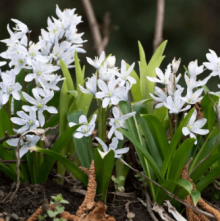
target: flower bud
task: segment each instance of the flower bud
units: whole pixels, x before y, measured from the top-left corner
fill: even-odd
[[[175,56],[172,62],[172,67],[173,73],[176,73],[178,71],[181,60],[181,58],[179,58],[176,62]]]
[[[115,66],[116,60],[115,56],[109,56],[107,60],[107,64],[108,68],[114,68]]]

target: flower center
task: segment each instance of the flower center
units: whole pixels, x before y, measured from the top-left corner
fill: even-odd
[[[39,103],[37,106],[38,108],[42,108],[43,104]]]
[[[83,132],[86,133],[88,133],[88,128],[84,128]]]
[[[18,60],[19,64],[23,64],[25,62],[21,59]]]
[[[10,86],[8,89],[9,94],[10,93],[12,92],[12,88]]]
[[[37,74],[39,76],[43,73],[40,71],[38,71]]]
[[[33,123],[33,121],[28,121],[29,125],[32,125]]]

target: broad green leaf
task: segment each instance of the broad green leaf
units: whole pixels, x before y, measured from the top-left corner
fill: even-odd
[[[213,154],[215,155],[211,156],[199,165],[191,175],[191,179],[192,178],[194,183],[196,183],[203,175],[214,163],[220,159],[220,153],[216,154]]]
[[[85,185],[87,185],[88,182],[87,177],[79,168],[74,165],[74,163],[62,156],[56,152],[52,151],[53,150],[48,150],[41,148],[37,147],[33,147],[32,150],[46,154],[50,156],[61,163],[65,168],[69,171],[80,181]]]
[[[94,152],[92,143],[90,135],[89,137],[84,137],[80,139],[75,138],[73,134],[73,138],[77,155],[83,167],[89,168],[91,161],[90,163],[88,148],[89,148],[91,160],[94,158]],[[67,118],[69,123],[72,122],[78,124],[79,120],[79,117],[82,115],[84,115],[84,112],[81,110],[77,110],[77,111],[70,113],[68,113]]]
[[[168,179],[160,185],[164,187],[164,188],[173,193],[175,193],[175,190],[179,187],[184,188],[182,189],[190,195],[193,187],[191,183],[187,180],[183,179],[180,179],[176,181]],[[165,192],[161,189],[158,186],[157,188],[157,203],[162,204],[167,196],[166,192]]]
[[[84,82],[84,73],[82,72],[78,57],[77,52],[78,51],[75,51],[74,55],[75,71],[76,77],[77,87],[76,85],[77,89],[78,94],[79,93],[81,92],[79,86],[79,85],[83,86]]]
[[[61,89],[60,98],[60,103],[59,108],[60,106],[59,115],[60,119],[59,122],[59,134],[62,135],[65,131],[67,127],[67,120],[68,104],[69,99],[68,94],[68,89],[67,82],[65,79],[63,82],[63,85]]]
[[[136,84],[133,84],[131,88],[131,91],[133,99],[134,102],[138,102],[138,101],[142,100],[140,86],[140,81],[139,77],[135,71],[134,68],[130,74],[130,76],[134,78],[136,80]],[[129,63],[128,65],[127,63],[127,70],[130,66]]]
[[[150,139],[150,134],[156,145],[157,150],[158,148],[158,153],[159,153],[162,155],[159,157],[163,158],[168,157],[165,155],[169,154],[169,147],[166,132],[164,129],[164,128],[160,121],[153,115],[142,115],[146,122],[148,127],[147,128],[146,127],[147,131],[143,130],[145,131],[145,138],[148,136]],[[151,149],[150,146],[150,140],[147,142],[150,149]],[[162,167],[162,162],[161,165]]]
[[[206,128],[210,130],[211,130],[216,120],[216,116],[213,103],[212,102],[209,97],[210,96],[212,100],[215,102],[217,102],[219,98],[217,96],[210,94],[209,95],[209,96],[207,95],[204,96],[201,102],[201,105],[203,113],[204,118],[208,119],[207,120],[207,122],[204,128]]]
[[[138,40],[139,53],[140,59],[139,63],[140,75],[140,84],[139,88],[140,86],[141,95],[142,99],[145,99],[147,94],[147,89],[146,85],[147,79],[146,80],[147,72],[147,64],[144,50],[140,42]]]
[[[59,60],[62,71],[63,72],[63,76],[66,78],[67,90],[72,91],[74,90],[74,86],[73,81],[68,69],[65,64],[63,60],[61,59]]]
[[[180,141],[183,136],[182,132],[182,128],[186,126],[192,115],[194,111],[194,108],[192,108],[185,117],[180,124],[175,133],[173,137],[172,138],[171,142],[169,146],[169,152],[166,156],[164,160],[163,165],[161,169],[161,173],[163,174],[163,177],[166,173],[166,171],[169,165],[170,164],[174,154]]]
[[[126,124],[129,131],[136,139],[141,146],[142,148],[146,150],[146,146],[145,143],[144,143],[139,130],[137,122],[135,117],[130,117],[130,118],[126,120]],[[151,178],[153,178],[149,164],[149,163],[145,158],[139,149],[139,148],[134,145],[136,150],[142,166],[146,175]],[[124,115],[132,112],[131,109],[130,105],[128,101],[121,101],[119,104],[120,109]],[[152,183],[149,183],[153,199],[155,200],[154,187]]]
[[[139,65],[140,67],[140,83],[141,93],[142,99],[147,99],[151,98],[150,93],[153,93],[154,89],[155,83],[150,81],[146,78],[147,76],[151,77],[155,77],[156,76],[156,72],[155,69],[160,66],[160,65],[164,58],[164,56],[162,56],[167,43],[167,41],[164,41],[158,48],[152,57],[148,65],[147,64],[144,51],[142,46],[140,42],[138,42],[139,47],[140,61]],[[153,102],[151,103],[147,103],[146,106],[147,108],[149,113],[152,114],[153,112]]]
[[[102,198],[100,198],[106,202],[107,195],[108,189],[109,184],[114,166],[115,159],[114,158],[114,151],[112,150],[111,149],[107,155],[105,155],[104,159],[102,159],[97,149],[97,147],[94,152],[95,166],[96,175],[97,187],[97,194],[102,194]]]
[[[153,115],[157,117],[159,121],[163,124],[163,123],[166,119],[168,114],[168,109],[167,108],[163,106],[163,107],[155,109],[153,113]]]
[[[191,197],[195,206],[196,206],[201,197],[201,193],[199,191],[195,190],[194,189],[191,193]]]
[[[143,147],[132,134],[123,129],[119,129],[119,131],[131,141],[138,150],[142,152],[142,153],[147,160],[147,161],[152,168],[160,183],[162,183],[164,181],[164,177],[162,175],[158,166],[152,157],[147,150],[143,148]]]
[[[203,145],[200,149],[198,153],[197,153],[195,158],[191,164],[189,170],[190,173],[192,170],[198,163],[199,162],[203,159],[210,154],[211,151],[215,144],[217,146],[214,148],[219,148],[220,146],[220,141],[219,139],[217,143],[216,144],[216,139],[218,138],[216,134],[215,136],[211,138],[211,139],[206,142],[205,141]]]
[[[204,189],[210,184],[217,178],[219,177],[220,173],[220,166],[219,166],[215,168],[211,171],[199,181],[196,185],[196,189],[201,192]]]
[[[42,163],[40,168],[39,171],[37,179],[38,183],[42,183],[46,182],[48,176],[55,162],[55,160],[53,157],[49,156],[45,156],[44,159],[43,163]],[[66,130],[58,139],[54,144],[51,149],[53,151],[59,154],[63,147],[66,146],[67,142],[72,136],[72,135],[80,125],[76,125]]]
[[[177,180],[180,179],[181,175],[181,173],[185,164],[186,164],[186,160],[189,152],[193,146],[195,141],[195,139],[193,138],[188,138],[182,143],[176,151],[176,152],[171,162],[169,173],[169,179],[173,180]]]
[[[5,163],[0,162],[0,171],[4,172],[5,174],[15,182],[17,182],[17,176],[16,172],[13,171],[4,164]],[[25,181],[20,175],[20,180],[21,182],[25,182]]]

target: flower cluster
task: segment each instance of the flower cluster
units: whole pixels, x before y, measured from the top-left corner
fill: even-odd
[[[178,84],[181,74],[176,76],[180,63],[180,59],[176,62],[175,57],[171,64],[168,65],[164,74],[160,68],[156,68],[156,73],[157,77],[147,77],[148,81],[159,83],[165,86],[162,88],[155,86],[155,90],[154,95],[150,94],[153,99],[158,102],[154,108],[159,108],[164,106],[168,109],[170,114],[176,114],[189,110],[193,105],[202,100],[203,96],[202,97],[203,90],[202,86],[206,85],[209,79],[214,76],[220,76],[220,59],[213,50],[209,50],[211,51],[206,56],[209,62],[205,62],[200,67],[197,60],[190,62],[186,71],[184,75],[185,82],[187,87],[187,91],[185,96],[181,96],[184,89]],[[196,138],[195,134],[206,135],[209,131],[201,128],[205,125],[207,120],[204,118],[200,119],[195,122],[197,114],[196,110],[188,123],[187,127],[184,127],[182,131],[185,136],[190,135],[190,137]],[[209,76],[202,80],[198,80],[197,77],[204,72],[204,65],[207,69],[212,71]],[[220,96],[219,92],[209,92],[218,96]],[[195,140],[195,145],[197,142]],[[220,88],[220,85],[217,86]]]
[[[126,63],[123,59],[121,62],[121,69],[119,70],[115,65],[116,60],[115,56],[109,56],[106,60],[104,51],[102,52],[99,58],[95,58],[95,60],[90,59],[92,58],[87,58],[88,63],[96,69],[97,73],[87,80],[85,84],[86,88],[79,85],[80,89],[83,93],[87,93],[93,95],[97,99],[102,101],[102,107],[105,108],[109,107],[113,105],[118,105],[121,100],[128,100],[128,92],[132,86],[137,81],[132,77],[130,75],[134,67],[134,62],[127,70]],[[123,140],[123,134],[116,129],[121,128],[126,128],[125,120],[135,115],[135,111],[121,117],[118,107],[114,106],[112,110],[114,118],[110,118],[109,124],[111,128],[108,134],[108,137],[110,140],[114,133],[115,136],[112,142],[112,148],[108,148],[114,150],[115,154],[115,157],[121,157],[121,154],[128,152],[129,148],[123,148],[123,150],[116,150],[118,145],[118,139]],[[73,137],[80,138],[84,136],[90,136],[95,126],[94,124],[95,122],[96,116],[95,114],[89,124],[83,114],[79,119],[79,124],[85,124],[79,127]],[[106,145],[100,138],[96,138],[103,148],[103,149],[106,154],[108,153],[108,149]],[[75,123],[68,124],[71,126],[75,125]]]
[[[15,130],[17,133],[21,134],[31,129],[35,129],[40,126],[43,127],[45,123],[44,111],[47,111],[52,114],[58,113],[57,109],[52,106],[47,106],[47,103],[54,97],[54,93],[60,90],[57,83],[65,78],[53,73],[60,69],[60,59],[62,59],[69,68],[74,67],[72,64],[74,61],[74,52],[85,52],[81,45],[85,42],[82,38],[83,33],[78,33],[77,25],[82,22],[81,17],[75,14],[75,9],[68,9],[61,11],[57,4],[56,9],[57,18],[48,18],[48,24],[47,31],[42,29],[39,37],[39,41],[35,43],[30,40],[31,31],[29,29],[24,23],[15,19],[11,20],[16,24],[12,31],[9,25],[7,27],[10,37],[0,41],[6,44],[7,50],[0,54],[2,58],[9,60],[8,64],[11,70],[4,72],[0,72],[1,79],[0,86],[0,108],[10,101],[12,115],[16,115],[13,111],[13,100],[22,100],[29,103],[22,106],[22,110],[17,112],[18,117],[12,117],[11,120],[14,123],[22,127]],[[27,86],[31,84],[33,85],[32,93],[33,97],[27,93]],[[9,145],[15,144],[16,140],[9,141]],[[32,144],[31,138],[32,139],[37,142],[38,140],[30,136],[30,143]],[[24,78],[24,84],[20,81],[17,80],[20,78]],[[0,67],[6,64],[6,62],[0,62]],[[21,156],[25,153],[21,147],[22,152]],[[18,76],[24,74],[24,77]]]

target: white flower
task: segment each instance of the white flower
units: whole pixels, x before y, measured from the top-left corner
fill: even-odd
[[[116,88],[117,83],[118,85],[118,80],[119,79],[115,80],[115,77],[112,77],[108,83],[108,86],[103,80],[99,79],[98,81],[98,85],[101,91],[96,93],[96,98],[100,99],[104,98],[102,102],[103,109],[104,108],[105,108],[110,104],[116,105],[118,104],[120,99],[119,98],[121,93],[125,92],[124,91],[122,86],[118,86],[120,87]]]
[[[121,140],[123,140],[123,136],[122,133],[117,130],[119,128],[125,128],[125,129],[127,128],[126,125],[125,121],[129,118],[135,115],[136,113],[137,112],[132,112],[128,114],[124,115],[120,117],[120,113],[118,108],[113,106],[112,111],[114,118],[110,118],[109,124],[111,127],[111,128],[108,134],[108,138],[110,139],[112,137],[113,133],[114,133],[117,138]]]
[[[43,114],[43,111],[47,110],[49,113],[54,114],[58,113],[57,109],[55,107],[49,106],[46,105],[48,101],[49,101],[53,98],[54,94],[54,92],[52,91],[45,97],[45,94],[42,93],[42,91],[36,88],[35,88],[31,90],[33,91],[32,92],[35,98],[35,99],[28,95],[27,93],[23,92],[23,95],[26,100],[33,105],[32,107],[36,112],[38,109],[38,118],[40,122],[40,124],[42,127],[45,123],[45,118]],[[23,108],[26,111],[28,111],[31,107],[26,105],[24,105]],[[41,98],[41,96],[44,97],[44,98]]]
[[[169,109],[169,113],[179,114],[177,113],[190,109],[190,105],[187,105],[184,109],[183,107],[185,103],[185,101],[183,101],[181,97],[182,89],[180,89],[175,91],[173,97],[172,96],[168,96],[165,102],[164,101],[164,106]]]
[[[22,156],[26,154],[28,151],[27,147],[28,148],[35,146],[36,144],[40,139],[40,137],[38,136],[30,135],[26,135],[26,140],[21,139],[20,142],[21,147],[19,151],[19,157],[22,158]],[[17,147],[19,139],[20,138],[16,138],[14,139],[10,139],[6,141],[10,146],[12,146]]]
[[[91,58],[86,57],[88,63],[94,67],[98,70],[101,66],[101,65],[105,59],[105,52],[103,51],[100,56],[100,58],[96,57],[95,58],[94,62]]]
[[[99,79],[104,80],[102,81],[107,81],[113,76],[115,76],[115,71],[111,69],[108,69],[107,67],[107,63],[105,62],[103,66],[100,67],[99,72]]]
[[[156,68],[156,74],[158,77],[159,78],[153,77],[151,77],[147,76],[147,79],[152,82],[155,82],[160,83],[165,85],[169,84],[171,72],[171,65],[170,63],[167,67],[166,71],[165,69],[165,73],[164,75],[160,68]]]
[[[97,116],[97,114],[94,114],[90,122],[88,123],[87,119],[85,115],[81,115],[79,118],[79,124],[83,124],[83,125],[79,127],[76,131],[74,135],[75,138],[80,139],[83,137],[89,137],[92,133],[95,127],[95,123]],[[76,126],[74,125],[78,125],[76,123],[72,122],[70,122],[69,125],[71,127]]]
[[[155,89],[154,94],[158,96],[157,97],[150,93],[150,96],[156,101],[161,102],[163,102],[158,104],[154,107],[156,108],[159,108],[163,106],[164,106],[164,102],[165,102],[167,98],[167,94],[160,88],[156,86],[155,85]]]
[[[40,121],[36,120],[36,111],[32,108],[30,108],[29,111],[29,115],[28,115],[23,111],[18,111],[17,114],[20,118],[16,117],[12,117],[11,120],[14,123],[18,125],[19,125],[23,126],[19,129],[17,130],[15,129],[13,130],[19,134],[25,133],[23,132],[33,129],[37,129],[35,128],[39,127],[39,122]]]
[[[203,91],[203,88],[201,88],[197,90],[194,92],[189,88],[187,90],[187,95],[185,97],[181,97],[183,98],[181,99],[189,104],[194,104],[198,102],[204,97],[200,96],[202,97],[198,97],[202,94]]]
[[[110,150],[113,150],[115,154],[115,158],[121,158],[122,154],[128,153],[129,149],[128,147],[122,148],[118,150],[116,150],[118,146],[118,139],[114,137],[112,140],[112,142],[109,146],[108,148],[107,146],[100,138],[96,137],[96,139],[102,147],[103,149],[103,151],[102,151],[98,149],[99,153],[103,159],[107,154],[108,154]]]
[[[19,92],[22,88],[22,86],[17,82],[15,82],[16,79],[15,72],[11,71],[8,73],[2,73],[1,77],[2,77],[3,82],[0,83],[1,85],[1,87],[4,93],[2,99],[2,103],[5,104],[8,102],[10,95],[12,95],[15,100],[20,100],[20,96]]]
[[[177,73],[177,72],[179,68],[179,66],[181,62],[181,58],[180,57],[177,61],[175,58],[175,56],[172,62],[172,69],[173,73]]]
[[[200,129],[206,124],[207,120],[208,119],[203,118],[196,121],[197,112],[195,109],[187,125],[187,127],[183,127],[182,130],[183,135],[185,136],[190,135],[191,138],[195,138],[196,139],[195,133],[196,134],[205,135],[209,133],[209,130],[207,129]],[[197,140],[196,140],[194,144],[197,144]]]
[[[114,68],[115,66],[116,61],[116,57],[114,56],[109,56],[107,59],[106,63],[107,63],[108,68]]]
[[[126,63],[123,59],[121,62],[121,73],[115,72],[115,76],[116,74],[120,80],[120,85],[123,86],[127,80],[130,84],[130,88],[133,84],[136,84],[136,80],[133,77],[129,76],[129,75],[133,69],[135,65],[135,63],[132,64],[128,69],[127,71],[126,68]]]
[[[196,80],[197,75],[201,74],[202,73],[203,73],[204,66],[203,65],[199,66],[198,65],[198,61],[196,60],[191,62],[190,62],[188,66],[188,70],[190,79],[192,79]]]
[[[93,75],[90,79],[89,77],[86,83],[85,82],[86,88],[86,89],[84,88],[80,85],[79,84],[80,89],[83,93],[87,93],[90,94],[95,95],[97,91],[97,80],[95,75]]]
[[[4,62],[0,62],[0,67],[5,65],[7,62],[3,61]]]
[[[211,77],[211,75],[210,75],[203,80],[202,81],[198,80],[200,81],[196,81],[196,78],[189,78],[187,74],[188,73],[185,73],[184,78],[185,78],[185,82],[186,82],[188,88],[191,89],[191,90],[200,86],[206,85],[208,81]]]
[[[213,76],[217,76],[218,74],[220,77],[220,59],[217,55],[213,50],[208,50],[211,52],[206,54],[207,60],[210,62],[204,62],[203,65],[208,69],[212,71],[211,75]]]
[[[26,25],[20,21],[16,19],[11,19],[12,21],[16,23],[16,27],[14,28],[13,29],[18,32],[21,32],[23,34],[30,33],[29,29],[28,29],[27,25]]]

